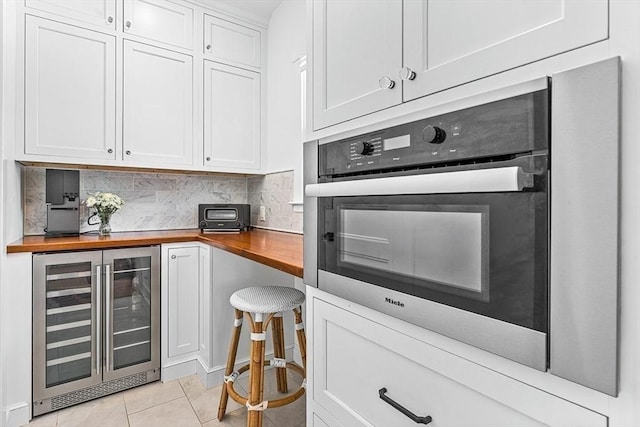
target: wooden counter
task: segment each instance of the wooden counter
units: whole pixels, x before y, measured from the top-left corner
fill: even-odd
[[[303,240],[302,235],[298,234],[255,229],[250,231],[238,233],[203,233],[197,230],[180,230],[129,232],[115,232],[108,236],[100,236],[96,234],[84,234],[72,237],[60,237],[28,236],[6,246],[7,253],[30,252],[47,252],[100,249],[139,246],[195,241],[204,243],[258,262],[299,277],[303,275]]]

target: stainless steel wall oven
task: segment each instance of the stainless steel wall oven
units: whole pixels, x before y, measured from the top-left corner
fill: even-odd
[[[320,288],[537,368],[546,369],[546,335],[548,331],[548,186],[549,98],[548,89],[535,92],[322,145],[318,152],[318,183],[307,187],[307,194],[317,198],[318,256],[318,284]]]
[[[305,205],[304,210],[304,283],[319,289],[499,355],[615,396],[618,390],[619,166],[620,58],[613,58],[517,85],[505,91],[477,96],[485,102],[466,100],[459,103],[468,107],[390,126],[337,140],[331,137],[304,144]]]

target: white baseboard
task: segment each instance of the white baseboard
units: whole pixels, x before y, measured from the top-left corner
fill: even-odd
[[[27,424],[30,420],[30,402],[21,402],[10,406],[6,408],[5,414],[5,421],[4,425],[7,427],[18,427]]]
[[[195,355],[193,359],[176,362],[162,367],[161,378],[163,382],[170,381],[192,375],[197,374],[200,380],[206,388],[211,388],[219,385],[223,383],[224,373],[226,365],[220,365],[212,367],[208,367],[204,361]],[[294,347],[290,346],[285,349],[285,358],[292,361],[294,357]],[[249,362],[249,357],[236,360],[236,368],[239,368]],[[264,356],[268,359],[273,358],[273,352],[269,352]]]

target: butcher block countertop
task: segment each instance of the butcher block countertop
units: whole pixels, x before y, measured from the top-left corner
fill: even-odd
[[[151,245],[195,241],[204,243],[258,262],[299,277],[303,274],[303,236],[298,234],[257,229],[238,233],[203,233],[197,230],[174,230],[131,232],[115,232],[106,237],[95,234],[86,234],[70,237],[61,237],[27,236],[17,241],[7,245],[7,253],[30,252],[47,252],[100,249]]]

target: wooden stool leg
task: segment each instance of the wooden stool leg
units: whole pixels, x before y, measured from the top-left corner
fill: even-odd
[[[272,318],[272,334],[274,353],[274,357],[280,359],[285,360],[285,354],[284,331],[283,320],[281,313]],[[288,391],[287,377],[286,368],[282,367],[276,367],[276,372],[277,388],[280,393],[287,393]]]
[[[304,329],[304,325],[302,317],[302,311],[301,307],[293,309],[295,320],[295,326],[298,343],[305,372],[305,379],[306,377],[306,338]]]
[[[248,427],[262,427],[263,410],[257,410],[250,408],[260,405],[263,401],[264,370],[265,344],[266,334],[263,329],[262,314],[256,313],[252,329],[251,346],[250,365],[249,386],[247,424]]]
[[[229,350],[226,368],[225,371],[225,376],[231,375],[234,370],[238,346],[242,327],[243,312],[235,308],[235,318]],[[222,420],[225,414],[228,401],[228,394],[227,385],[226,381],[223,385],[219,405],[218,416],[218,420]]]

